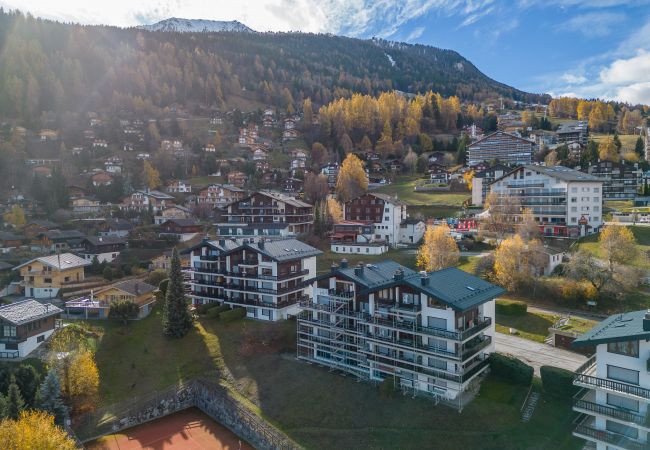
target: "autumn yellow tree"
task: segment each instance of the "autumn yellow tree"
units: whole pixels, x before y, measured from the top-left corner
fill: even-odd
[[[526,242],[533,240],[539,237],[540,233],[539,225],[535,220],[532,210],[527,208],[525,209],[517,226],[517,234]]]
[[[455,266],[458,262],[460,254],[458,247],[454,239],[450,234],[450,228],[446,225],[441,225],[437,226],[428,226],[424,235],[423,242],[418,251],[416,258],[416,263],[419,268],[423,270],[430,271],[439,270],[448,267]]]
[[[18,205],[13,205],[10,212],[4,213],[4,222],[11,224],[15,228],[19,228],[25,225],[26,221],[24,210]]]
[[[344,203],[351,199],[359,196],[366,192],[368,188],[368,180],[364,168],[363,163],[355,154],[349,154],[343,162],[339,171],[336,186],[336,192],[339,200]]]
[[[143,169],[147,186],[151,189],[155,189],[162,184],[159,171],[148,161],[145,160]]]
[[[63,396],[71,407],[72,411],[76,413],[94,409],[98,400],[99,374],[92,352],[85,349],[80,349],[57,361],[55,367],[61,383],[61,390]]]
[[[392,128],[390,123],[387,119],[384,124],[383,130],[380,138],[377,142],[376,149],[381,156],[385,158],[393,151],[393,145]]]
[[[341,205],[338,201],[333,198],[329,197],[327,200],[327,208],[329,216],[334,223],[342,222],[344,217]]]
[[[545,261],[543,257],[543,247],[539,240],[533,240],[526,243],[518,234],[502,241],[495,251],[495,256],[494,269],[497,282],[510,291],[515,291],[523,284],[538,275]]]
[[[55,425],[53,416],[42,411],[23,411],[17,420],[5,419],[0,422],[0,448],[10,450],[30,449],[47,450],[77,450],[76,444],[63,429]]]
[[[619,162],[620,157],[619,153],[612,139],[607,139],[599,144],[599,156],[600,160],[605,161]]]
[[[638,253],[638,249],[635,237],[628,226],[611,225],[606,227],[600,232],[599,243],[599,247],[602,257],[607,261],[610,273],[614,273],[615,264],[624,265],[629,263],[635,259]]]
[[[475,174],[474,170],[471,169],[465,172],[464,172],[462,176],[465,183],[470,191],[472,190],[473,186],[473,179]]]

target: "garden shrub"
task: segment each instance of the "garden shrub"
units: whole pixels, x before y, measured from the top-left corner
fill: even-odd
[[[514,357],[498,353],[492,353],[490,356],[490,363],[491,373],[497,377],[516,384],[527,386],[531,384],[534,371],[532,367],[520,360]]]
[[[577,392],[578,388],[573,385],[573,372],[563,369],[551,366],[542,366],[540,369],[540,373],[544,390],[547,393],[554,396],[562,398],[571,398]]]
[[[231,310],[225,311],[220,313],[219,317],[222,321],[226,322],[230,322],[238,320],[246,317],[246,308],[240,307]]]

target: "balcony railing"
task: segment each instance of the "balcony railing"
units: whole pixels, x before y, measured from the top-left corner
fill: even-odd
[[[266,302],[254,299],[248,299],[233,297],[228,297],[224,298],[224,302],[230,303],[248,306],[259,306],[269,308],[284,308],[298,303],[305,297],[299,297],[295,299],[291,299],[287,300],[279,301],[275,303],[271,302]]]
[[[606,430],[595,428],[593,419],[586,415],[586,419],[579,423],[574,430],[573,434],[578,437],[589,440],[594,440],[624,448],[628,450],[650,450],[650,444],[648,443],[640,442],[624,435]]]
[[[593,389],[598,388],[637,397],[648,400],[650,400],[650,390],[639,386],[633,385],[623,382],[601,378],[591,375],[596,373],[595,368],[596,360],[595,355],[577,369],[574,379],[574,385]]]
[[[465,330],[459,331],[451,331],[444,329],[430,327],[419,325],[413,322],[399,321],[392,319],[387,319],[376,316],[364,315],[364,322],[368,324],[373,324],[380,325],[403,330],[407,330],[448,339],[463,341],[485,329],[491,325],[491,318],[487,317],[480,321],[474,326]]]
[[[627,422],[631,422],[640,425],[647,426],[646,421],[646,417],[640,414],[619,408],[600,404],[584,399],[575,400],[574,409],[581,410],[581,412],[585,412],[585,411],[609,417]]]
[[[303,270],[274,276],[275,275],[265,275],[257,273],[253,273],[228,271],[222,269],[212,268],[192,267],[187,271],[190,272],[205,273],[221,275],[237,278],[256,279],[275,281],[280,281],[310,274],[308,269]]]
[[[304,283],[298,283],[293,286],[275,289],[263,288],[252,286],[243,285],[227,283],[222,285],[224,289],[238,291],[261,293],[264,294],[279,295],[303,289],[308,285]]]

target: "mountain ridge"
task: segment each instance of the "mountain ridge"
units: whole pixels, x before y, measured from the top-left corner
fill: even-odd
[[[142,25],[135,28],[150,31],[175,32],[180,32],[184,33],[191,32],[200,32],[204,33],[215,32],[255,32],[255,30],[236,20],[228,21],[224,21],[204,19],[189,19],[172,17],[152,24]]]

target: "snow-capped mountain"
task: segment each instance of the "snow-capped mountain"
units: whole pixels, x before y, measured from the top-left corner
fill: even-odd
[[[139,26],[138,28],[151,31],[186,32],[221,32],[225,31],[232,32],[253,32],[255,31],[236,20],[230,21],[223,21],[195,19],[169,18],[153,24]]]

